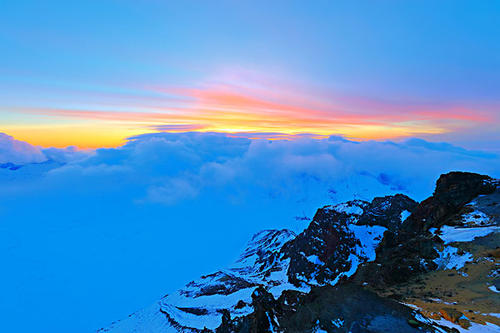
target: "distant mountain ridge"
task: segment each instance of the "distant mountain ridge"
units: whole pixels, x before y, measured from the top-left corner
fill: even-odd
[[[460,172],[452,172],[439,176],[433,196],[419,203],[402,194],[376,198],[371,201],[355,200],[319,209],[307,228],[298,235],[288,230],[265,230],[254,235],[239,260],[229,268],[202,277],[187,284],[183,289],[164,297],[157,303],[103,329],[98,332],[220,332],[439,332],[474,331],[499,332],[500,297],[496,294],[500,291],[500,192],[499,181],[483,175]]]

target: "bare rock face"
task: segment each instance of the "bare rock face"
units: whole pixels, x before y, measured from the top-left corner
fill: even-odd
[[[404,282],[417,275],[437,269],[437,264],[433,261],[438,257],[438,253],[436,249],[436,241],[427,236],[417,236],[410,239],[406,239],[404,243],[399,243],[398,237],[391,233],[387,233],[382,242],[377,253],[377,259],[375,262],[367,263],[359,268],[356,278],[359,283],[365,283],[371,285],[389,286],[398,283]]]
[[[284,259],[290,259],[290,265],[287,273],[290,281],[297,286],[303,283],[312,283],[323,284],[335,280],[340,273],[348,271],[353,263],[349,260],[351,255],[355,255],[356,250],[357,240],[354,234],[349,228],[349,223],[353,216],[344,212],[339,212],[329,207],[325,207],[317,211],[311,223],[308,228],[294,239],[285,245],[282,251],[284,255]]]
[[[497,182],[491,178],[487,176],[472,173],[458,172],[450,172],[439,177],[436,184],[436,188],[433,195],[419,204],[413,213],[403,227],[403,230],[407,232],[421,232],[426,231],[433,227],[439,227],[444,224],[445,220],[456,212],[466,204],[479,195],[490,194],[494,192],[497,186]]]
[[[365,208],[364,214],[359,218],[358,225],[378,225],[386,227],[389,231],[396,232],[399,230],[406,219],[415,209],[418,205],[417,202],[405,195],[401,194],[399,194],[392,196],[380,197],[374,198],[372,202],[368,204]]]
[[[359,264],[375,260],[375,251],[386,230],[397,232],[401,226],[406,216],[410,215],[417,205],[415,201],[404,195],[399,194],[394,196],[378,197],[371,202],[356,200],[332,206],[326,206],[318,210],[309,226],[294,239],[287,243],[281,251],[284,259],[290,259],[288,273],[289,281],[298,286],[302,284],[315,285],[333,284],[354,274]]]

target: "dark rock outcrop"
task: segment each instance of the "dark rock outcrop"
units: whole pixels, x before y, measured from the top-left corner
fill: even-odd
[[[410,214],[417,207],[417,202],[402,194],[392,196],[378,197],[371,202],[356,200],[333,206],[328,206],[318,209],[310,225],[294,239],[284,245],[281,251],[284,259],[290,258],[290,265],[287,273],[290,281],[297,286],[303,283],[309,284],[312,280],[317,284],[324,284],[339,280],[351,270],[358,268],[353,266],[353,257],[356,263],[361,263],[371,260],[370,256],[359,249],[363,246],[362,242],[370,241],[366,239],[362,240],[356,234],[356,226],[363,226],[378,227],[377,231],[381,233],[377,242],[382,238],[383,231],[386,229],[392,232],[398,232],[403,222],[404,213]]]
[[[348,228],[348,223],[352,217],[348,214],[325,207],[318,210],[308,228],[291,241],[284,245],[282,252],[284,255],[284,260],[290,258],[290,264],[287,274],[291,282],[296,285],[313,280],[321,284],[334,280],[341,272],[349,271],[351,263],[348,259],[356,245],[356,239],[353,234]],[[315,260],[309,260],[310,256],[314,256]]]
[[[351,284],[341,284],[335,287],[329,286],[314,288],[310,293],[300,295],[297,302],[290,307],[287,302],[287,297],[281,297],[277,300],[273,300],[272,296],[259,290],[260,296],[256,304],[256,310],[252,315],[236,321],[224,323],[217,329],[217,333],[239,332],[244,333],[263,332],[288,332],[292,333],[324,331],[329,332],[365,332],[369,333],[386,332],[414,333],[419,332],[437,332],[436,327],[416,319],[416,312],[409,308],[391,299],[383,298],[372,292],[362,289]],[[452,330],[440,328],[446,332]]]
[[[436,183],[436,187],[433,195],[419,204],[403,226],[404,232],[417,233],[425,232],[433,227],[441,227],[447,219],[454,214],[467,203],[479,195],[484,194],[490,194],[495,191],[497,184],[491,177],[474,173],[458,172],[451,172],[440,176]]]
[[[377,250],[377,258],[375,262],[363,264],[358,270],[356,280],[360,283],[378,284],[383,286],[403,282],[419,274],[437,269],[434,261],[438,256],[436,249],[441,240],[428,232],[429,228],[436,228],[440,227],[466,204],[479,195],[494,193],[498,183],[490,177],[473,173],[459,172],[450,172],[439,177],[433,195],[414,207],[412,213],[403,223],[400,229],[393,229],[385,233],[384,237]]]
[[[394,232],[398,231],[402,225],[405,211],[409,215],[414,211],[418,204],[417,202],[405,195],[402,194],[398,194],[393,196],[379,197],[373,199],[373,201],[366,206],[364,212],[360,217],[358,223],[360,225],[378,225],[383,226]]]

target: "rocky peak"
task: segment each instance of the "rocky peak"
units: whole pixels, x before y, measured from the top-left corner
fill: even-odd
[[[343,212],[339,212],[329,207],[324,207],[316,212],[315,216],[309,226],[293,240],[284,245],[282,252],[284,259],[290,259],[290,265],[287,273],[290,281],[299,287],[302,283],[309,284],[314,283],[323,284],[334,279],[342,272],[348,271],[350,268],[349,256],[356,246],[357,240],[352,232],[348,227],[351,222],[358,217]]]
[[[357,223],[359,225],[378,225],[383,226],[392,231],[398,231],[402,224],[411,214],[414,211],[418,204],[417,202],[405,195],[401,194],[398,194],[393,196],[378,197],[374,198],[372,202],[365,206],[364,212],[360,217]]]
[[[241,266],[246,267],[258,265],[261,271],[262,270],[273,261],[276,255],[284,244],[296,236],[294,232],[286,229],[280,230],[264,230],[255,234],[248,243],[244,251],[234,266],[235,267]]]
[[[439,227],[443,225],[444,221],[455,213],[466,204],[479,195],[493,193],[498,185],[498,182],[490,177],[473,173],[461,172],[451,172],[440,176],[436,183],[436,187],[433,195],[418,205],[413,213],[407,220],[402,229],[405,231],[414,233],[426,231],[433,227]]]
[[[318,209],[310,225],[299,235],[282,247],[283,259],[290,259],[289,268],[287,272],[290,282],[296,285],[307,284],[323,285],[329,283],[334,283],[342,278],[351,276],[359,264],[375,259],[375,251],[386,230],[398,230],[402,223],[403,219],[413,211],[417,203],[405,195],[398,195],[375,198],[372,202],[356,200]]]
[[[486,176],[473,173],[461,172],[450,172],[439,177],[433,195],[414,207],[412,214],[403,222],[400,230],[391,230],[385,233],[383,239],[378,248],[376,261],[363,265],[358,271],[357,279],[381,285],[391,285],[404,282],[417,275],[434,270],[438,267],[436,260],[440,255],[437,249],[441,240],[429,232],[429,230],[439,228],[448,223],[460,213],[467,204],[480,195],[490,194],[494,193],[498,185],[498,181]]]
[[[433,196],[444,202],[446,202],[458,206],[463,205],[479,195],[492,193],[496,189],[498,182],[489,176],[466,172],[451,172],[442,175],[438,178]]]

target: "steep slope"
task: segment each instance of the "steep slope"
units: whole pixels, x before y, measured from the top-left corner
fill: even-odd
[[[266,230],[255,235],[240,258],[232,267],[200,278],[187,284],[183,289],[165,297],[158,303],[100,331],[105,332],[197,332],[206,331],[229,332],[384,332],[390,329],[400,332],[452,332],[448,325],[457,325],[462,329],[479,327],[484,330],[499,325],[498,314],[500,307],[496,293],[499,288],[498,259],[500,200],[498,182],[488,177],[469,173],[450,173],[439,178],[434,195],[419,204],[403,195],[376,198],[371,202],[356,200],[319,209],[308,227],[298,236],[287,230]],[[437,286],[447,276],[456,280],[446,288]],[[473,301],[475,306],[466,306]]]

